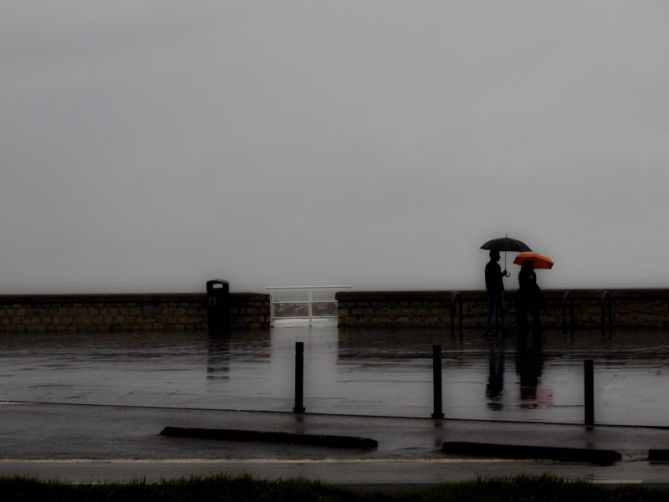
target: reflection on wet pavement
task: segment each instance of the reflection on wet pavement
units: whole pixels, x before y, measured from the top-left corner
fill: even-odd
[[[549,421],[581,423],[583,419],[583,359],[595,359],[595,420],[602,424],[669,425],[669,387],[665,380],[669,370],[669,343],[665,331],[614,331],[613,336],[602,337],[599,331],[576,332],[573,336],[550,330],[540,335],[511,333],[508,337],[466,331],[463,338],[441,329],[408,329],[342,330],[331,324],[315,327],[277,327],[269,331],[250,331],[209,338],[206,333],[175,333],[3,334],[0,338],[0,400],[284,411],[293,409],[294,342],[305,342],[305,408],[310,412],[429,417],[432,411],[431,344],[443,345],[443,390],[444,414],[449,418]]]

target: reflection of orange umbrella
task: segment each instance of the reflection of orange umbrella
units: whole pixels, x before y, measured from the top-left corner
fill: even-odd
[[[533,252],[523,252],[518,254],[515,258],[513,262],[514,264],[521,265],[527,261],[531,261],[533,264],[535,269],[550,269],[553,267],[554,263],[550,257]]]

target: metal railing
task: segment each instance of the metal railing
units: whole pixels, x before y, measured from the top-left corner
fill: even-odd
[[[319,290],[328,290],[351,289],[352,285],[322,285],[320,286],[294,286],[272,287],[266,287],[270,295],[270,326],[274,325],[275,320],[280,319],[308,319],[309,326],[312,326],[313,319],[336,319],[338,315],[314,315],[313,308],[313,304],[331,304],[338,305],[335,299],[330,300],[320,299],[314,300],[313,295],[314,291]],[[279,317],[276,316],[276,307],[279,305],[302,305],[307,304],[307,316],[297,316],[289,317],[285,316]],[[276,293],[280,291],[303,291],[307,293],[307,297],[304,299],[276,301]]]

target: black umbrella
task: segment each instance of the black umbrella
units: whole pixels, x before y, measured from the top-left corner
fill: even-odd
[[[530,247],[525,244],[522,241],[505,236],[505,237],[493,239],[488,241],[481,246],[481,249],[488,250],[494,250],[506,252],[520,252],[531,251]]]
[[[522,241],[505,236],[505,237],[493,239],[488,241],[481,246],[481,249],[488,250],[496,250],[502,252],[518,252],[531,251],[531,249]],[[505,265],[504,269],[506,270],[506,254],[505,257]]]

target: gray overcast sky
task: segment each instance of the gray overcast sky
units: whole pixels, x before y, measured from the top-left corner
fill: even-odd
[[[669,233],[666,228],[669,154],[669,3],[664,0],[536,1],[307,0],[299,1],[0,0],[0,209],[1,227],[0,293],[168,291],[202,291],[207,278],[228,278],[234,291],[259,291],[270,285],[349,283],[360,289],[467,289],[483,287],[484,241],[506,233],[555,258],[555,269],[538,274],[543,287],[669,287]]]

